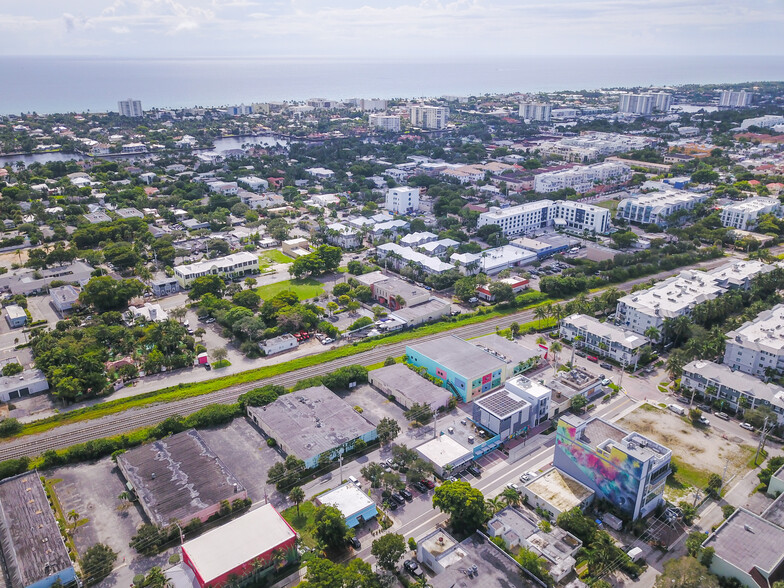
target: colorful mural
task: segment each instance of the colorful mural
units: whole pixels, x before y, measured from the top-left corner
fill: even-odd
[[[560,420],[557,426],[556,437],[556,453],[555,464],[595,490],[603,498],[611,502],[626,512],[633,514],[638,496],[643,466],[641,462],[614,448],[609,452],[602,451],[576,439],[576,428]],[[558,455],[565,457],[566,464]]]

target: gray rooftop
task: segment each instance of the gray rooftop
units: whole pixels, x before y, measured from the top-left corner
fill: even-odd
[[[535,357],[540,356],[542,350],[530,348],[496,334],[491,334],[469,340],[470,342],[478,347],[486,349],[497,358],[507,362],[516,363],[525,362]]]
[[[428,380],[422,377],[404,364],[395,364],[374,370],[369,374],[373,384],[384,388],[385,393],[388,389],[396,397],[405,397],[413,403],[427,404],[435,408],[446,405],[453,396],[445,388],[437,386]]]
[[[292,454],[303,460],[309,459],[375,430],[375,426],[355,411],[352,406],[323,386],[317,386],[283,395],[265,407],[249,407],[248,412],[263,424],[265,431],[278,441],[284,439]]]
[[[512,414],[527,406],[531,406],[529,402],[513,394],[504,388],[481,398],[475,401],[475,404],[491,413],[499,419],[503,419]]]
[[[582,368],[576,367],[567,372],[559,371],[554,378],[548,381],[546,385],[554,391],[554,394],[560,394],[569,398],[581,393],[587,389],[595,387],[600,384],[603,378]]]
[[[11,580],[10,584],[13,588],[29,586],[57,572],[71,568],[72,564],[37,471],[32,471],[5,480],[0,483],[0,541],[6,568]]]
[[[513,507],[507,507],[498,512],[494,516],[488,523],[488,527],[492,526],[505,527],[505,534],[512,531],[522,540],[536,547],[539,552],[552,562],[559,562],[567,558],[581,546],[582,542],[571,534],[553,524],[551,531],[544,533],[538,526],[538,520]]]
[[[437,298],[432,298],[427,301],[413,306],[406,306],[391,313],[407,321],[411,321],[418,320],[421,316],[430,314],[430,313],[443,311],[445,306],[450,306],[450,303]]]
[[[136,491],[140,499],[146,506],[145,511],[154,517],[153,523],[164,525],[175,519],[186,524],[197,513],[224,500],[232,501],[236,493],[245,489],[207,445],[196,430],[192,429],[128,451],[118,456],[118,464]]]
[[[507,363],[480,349],[473,344],[455,336],[448,336],[412,345],[407,348],[429,358],[450,370],[464,376],[470,381],[476,377],[502,368]]]
[[[780,527],[784,528],[784,494],[780,494],[766,509],[762,514],[762,518]]]
[[[704,378],[709,386],[712,382],[743,394],[784,407],[784,388],[774,384],[765,382],[742,372],[734,370],[724,364],[719,364],[705,360],[695,360],[684,366],[683,371],[690,377]]]
[[[0,290],[7,290],[14,294],[23,294],[47,288],[53,280],[59,280],[70,283],[75,282],[81,284],[88,282],[94,268],[88,264],[80,261],[76,261],[70,264],[52,267],[38,271],[40,278],[35,277],[35,271],[27,268],[11,271],[0,276]]]
[[[734,512],[703,543],[703,547],[713,547],[717,556],[741,570],[750,571],[755,567],[763,571],[768,575],[781,565],[784,558],[784,529],[745,509],[739,508]]]
[[[39,369],[27,369],[13,376],[0,376],[0,392],[6,392],[12,390],[17,390],[21,388],[25,385],[29,386],[35,383],[47,382],[46,375]]]

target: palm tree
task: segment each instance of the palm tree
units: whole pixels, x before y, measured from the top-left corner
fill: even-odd
[[[297,515],[299,516],[300,513],[299,506],[305,499],[305,494],[303,488],[296,486],[290,490],[289,495],[289,499],[296,505]]]
[[[187,311],[185,307],[177,307],[169,310],[168,315],[180,322],[181,322],[181,319],[185,317]]]
[[[652,343],[658,342],[661,336],[660,330],[653,326],[649,326],[644,332],[644,336],[648,338]]]
[[[493,498],[486,500],[486,505],[491,515],[493,515],[499,511],[504,507],[504,504],[501,497],[498,496]]]
[[[570,364],[573,368],[574,366],[574,361],[575,351],[579,343],[584,339],[582,335],[577,335],[573,338],[572,343],[572,351],[571,355]]]
[[[520,495],[515,489],[511,488],[505,488],[500,495],[507,506],[515,506],[519,505],[521,500]]]
[[[541,329],[542,320],[546,319],[548,316],[546,308],[543,306],[539,306],[534,309],[534,315],[538,320],[538,325]]]
[[[70,529],[69,534],[73,534],[76,528],[76,524],[80,518],[80,515],[73,509],[68,512],[66,516],[70,523]]]
[[[675,380],[682,375],[683,368],[689,360],[689,358],[686,351],[681,349],[675,349],[671,351],[667,361],[667,369],[670,375],[671,379]]]
[[[562,346],[560,342],[556,341],[550,345],[550,350],[553,355],[553,362],[554,372],[557,372],[558,364],[558,353],[562,350]]]
[[[616,545],[610,535],[605,532],[600,532],[596,537],[592,543],[590,548],[586,550],[587,559],[590,571],[592,576],[597,577],[601,576],[615,558]]]

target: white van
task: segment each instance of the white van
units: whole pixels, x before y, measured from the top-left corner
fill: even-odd
[[[685,415],[686,413],[686,409],[676,404],[670,404],[666,407],[673,412],[679,415]]]
[[[348,479],[348,481],[355,485],[355,486],[359,488],[360,487],[360,483],[357,479],[357,478],[353,476],[349,476]]]

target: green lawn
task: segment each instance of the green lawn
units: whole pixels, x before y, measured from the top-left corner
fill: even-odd
[[[263,300],[267,300],[284,291],[292,291],[302,300],[316,297],[322,293],[324,289],[323,283],[311,278],[297,280],[287,280],[259,287],[256,290]]]
[[[303,544],[312,548],[316,548],[316,541],[312,534],[312,530],[315,523],[315,515],[316,507],[312,502],[306,501],[299,505],[299,516],[297,513],[297,508],[293,506],[286,509],[281,513],[284,518],[297,532],[302,540]]]
[[[604,208],[609,209],[611,213],[611,217],[615,217],[616,212],[619,202],[618,200],[610,200],[594,203],[594,205],[600,207]]]
[[[263,265],[268,265],[274,263],[286,263],[284,264],[292,263],[294,260],[280,251],[275,249],[262,252],[259,256],[260,264]]]
[[[707,487],[708,482],[711,472],[706,470],[699,470],[673,456],[671,460],[677,467],[677,473],[669,478],[675,478],[676,482],[682,486],[689,486],[701,489]]]

